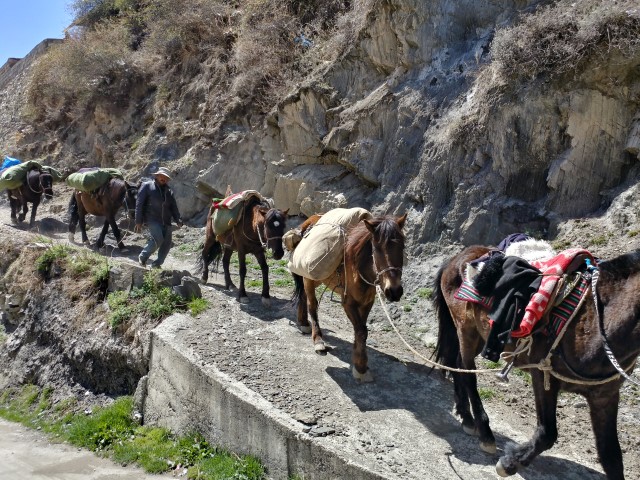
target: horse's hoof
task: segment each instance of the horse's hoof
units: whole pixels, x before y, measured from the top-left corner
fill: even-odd
[[[363,374],[357,371],[356,367],[352,367],[352,374],[353,376],[358,382],[363,383],[369,383],[374,381],[374,378],[370,370],[368,370]]]
[[[270,298],[262,297],[262,305],[266,308],[270,308],[271,306],[271,300]]]
[[[68,239],[69,243],[74,243],[74,234],[73,234],[69,232],[68,235]]]
[[[241,297],[237,300],[242,304],[248,304],[249,302],[249,298],[247,297]]]
[[[309,334],[313,331],[312,330],[311,326],[298,326],[299,329],[301,333],[305,334]]]
[[[327,351],[327,349],[325,343],[322,341],[318,341],[318,342],[314,344],[314,349],[316,353],[323,353]]]
[[[486,453],[490,454],[494,454],[497,452],[497,448],[495,442],[480,442],[480,449]]]
[[[479,432],[477,428],[474,426],[475,427],[470,427],[463,424],[462,427],[465,434],[472,436],[479,436]]]
[[[507,477],[515,474],[517,470],[512,473],[509,473],[502,463],[502,459],[500,459],[496,464],[496,470],[497,474],[501,477]]]
[[[90,241],[86,240],[82,242],[82,244],[88,247],[90,246]]]
[[[11,218],[11,223],[13,224],[17,224],[19,223],[16,218]]]

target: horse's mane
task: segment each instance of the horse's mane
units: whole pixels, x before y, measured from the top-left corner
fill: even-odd
[[[371,219],[370,222],[373,223],[382,243],[386,243],[400,236],[404,238],[403,234],[399,228],[395,218],[391,216],[382,216]],[[353,227],[349,231],[347,235],[347,248],[352,249],[355,255],[359,254],[367,243],[371,240],[372,234],[363,222],[365,221],[360,221]]]
[[[635,273],[640,272],[640,249],[624,254],[612,259],[600,262],[598,265],[602,275],[608,275],[620,278],[627,278]]]

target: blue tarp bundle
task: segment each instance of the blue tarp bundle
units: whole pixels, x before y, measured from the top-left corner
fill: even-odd
[[[0,171],[1,171],[7,168],[18,164],[22,162],[21,161],[17,159],[6,156],[5,156],[4,160],[1,166],[0,167]]]

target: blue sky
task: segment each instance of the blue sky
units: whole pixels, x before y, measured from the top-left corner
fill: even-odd
[[[46,38],[64,38],[63,30],[71,23],[72,19],[68,6],[72,0],[0,0],[0,5],[2,13],[2,35],[0,39],[0,66],[4,65],[7,59],[11,57],[21,58],[28,54],[36,45]]]

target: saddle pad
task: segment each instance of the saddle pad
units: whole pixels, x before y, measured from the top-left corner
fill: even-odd
[[[36,161],[31,160],[6,168],[0,176],[0,190],[7,189],[12,189],[19,188],[25,180],[28,172],[32,169],[41,169],[42,167],[40,163]]]
[[[255,197],[262,203],[265,199],[258,191],[252,190],[246,190],[244,191],[230,195],[223,199],[213,199],[212,204],[214,211],[212,217],[212,226],[217,238],[224,236],[229,231],[240,221],[240,217],[242,213],[245,202]]]
[[[589,280],[582,275],[581,275],[579,280],[570,292],[559,305],[555,306],[549,313],[549,322],[546,327],[546,331],[550,336],[557,337],[562,330],[564,326],[576,309],[582,298],[586,293],[589,287]]]
[[[480,295],[472,284],[464,280],[459,288],[454,295],[454,299],[455,298],[459,300],[466,301],[478,304],[484,308],[490,310],[493,304],[494,297],[485,297]]]
[[[112,178],[117,178],[122,179],[124,178],[120,170],[113,168],[87,168],[71,174],[66,179],[66,183],[74,189],[85,192],[91,192],[96,190],[106,183]]]
[[[338,208],[331,210],[322,216],[314,226],[306,231],[304,236],[292,253],[288,266],[291,272],[313,280],[323,280],[331,276],[343,261],[344,245],[347,230],[363,220],[371,218],[371,213],[363,208],[356,207],[350,209]]]

